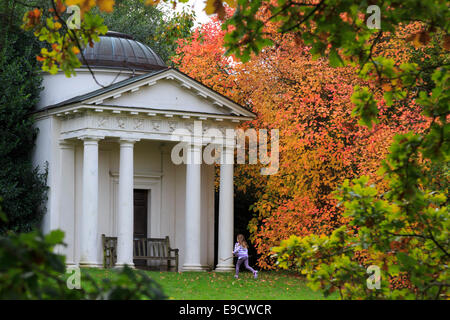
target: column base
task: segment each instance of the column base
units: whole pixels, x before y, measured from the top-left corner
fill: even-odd
[[[209,266],[195,265],[183,265],[181,269],[182,272],[192,272],[190,271],[199,272],[205,272],[210,270],[211,269]]]
[[[127,266],[132,269],[136,269],[134,263],[129,264],[123,263],[116,263],[114,267],[114,269],[122,269],[126,266]]]
[[[66,268],[71,268],[78,267],[78,264],[74,263],[76,262],[70,261],[66,261],[65,266],[66,264]]]
[[[103,265],[96,262],[79,262],[79,267],[82,268],[103,268]]]
[[[233,272],[235,271],[235,267],[232,265],[217,265],[215,269],[213,270],[216,272]]]

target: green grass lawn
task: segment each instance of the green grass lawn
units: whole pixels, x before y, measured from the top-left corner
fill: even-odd
[[[171,299],[183,300],[186,299],[213,300],[244,299],[255,300],[259,299],[264,300],[309,300],[324,299],[322,292],[316,292],[307,287],[304,280],[295,274],[284,272],[259,272],[259,277],[255,280],[250,272],[241,271],[239,280],[234,279],[233,273],[199,272],[185,272],[181,273],[171,272],[146,271],[150,277],[161,285],[166,295]],[[81,272],[88,272],[93,278],[97,280],[114,277],[116,271],[112,269],[86,269]],[[338,295],[332,295],[329,299],[337,299]]]

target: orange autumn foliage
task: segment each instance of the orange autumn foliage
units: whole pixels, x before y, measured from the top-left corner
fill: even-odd
[[[325,59],[313,59],[308,48],[297,41],[293,35],[277,34],[275,26],[268,24],[265,29],[276,45],[266,49],[246,63],[241,63],[230,57],[224,56],[223,39],[225,33],[217,19],[199,28],[189,40],[180,40],[177,55],[173,60],[179,69],[206,85],[254,111],[258,115],[256,119],[242,126],[266,129],[278,129],[280,134],[280,166],[278,174],[261,177],[258,165],[237,165],[235,171],[235,188],[242,192],[252,192],[258,200],[252,207],[255,214],[248,227],[259,256],[258,265],[263,268],[273,268],[274,264],[270,256],[272,248],[291,235],[327,234],[345,222],[341,215],[342,209],[337,204],[332,192],[345,180],[365,174],[377,182],[381,180],[377,172],[395,134],[419,127],[424,120],[419,116],[420,111],[412,104],[402,109],[400,113],[391,114],[388,107],[383,104],[379,105],[381,121],[371,129],[359,125],[352,113],[353,106],[350,100],[354,86],[361,83],[355,68],[349,67],[332,68]]]

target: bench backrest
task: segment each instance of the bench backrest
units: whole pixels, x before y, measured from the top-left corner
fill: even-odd
[[[133,243],[134,257],[152,257],[165,258],[170,257],[169,247],[170,249],[169,237],[164,238],[135,238]]]
[[[115,265],[117,258],[117,254],[116,250],[117,246],[117,237],[107,237],[103,234],[102,234],[103,256],[103,265],[105,268],[108,267],[112,267]]]

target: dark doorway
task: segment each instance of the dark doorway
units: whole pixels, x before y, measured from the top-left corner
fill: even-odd
[[[215,196],[214,205],[214,254],[214,268],[217,266],[218,262],[218,231],[219,211],[219,192],[215,190],[214,198]]]
[[[134,235],[133,233],[134,238],[147,238],[148,222],[148,190],[143,190],[135,189],[134,192]],[[146,266],[146,262],[142,260],[135,260],[134,262],[135,266]]]
[[[253,193],[248,192],[245,194],[239,191],[235,190],[234,201],[234,228],[233,243],[235,243],[237,234],[242,233],[246,239],[249,246],[249,262],[252,266],[256,264],[258,258],[256,249],[250,240],[249,242],[250,234],[248,230],[248,225],[254,214],[253,210],[249,209],[250,205],[254,204],[257,200]],[[219,191],[215,191],[215,195],[214,236],[214,266],[218,265],[218,233],[219,227],[218,223],[219,219]]]

